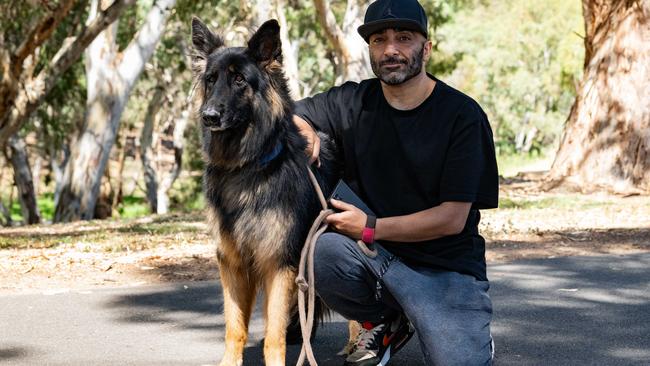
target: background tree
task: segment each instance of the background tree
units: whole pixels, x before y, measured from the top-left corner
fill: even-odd
[[[14,172],[14,180],[19,193],[22,211],[22,215],[26,224],[39,224],[41,219],[39,210],[37,206],[34,184],[32,173],[28,158],[26,144],[23,138],[15,135],[9,139],[10,159]]]
[[[437,11],[438,17],[450,17],[449,22],[439,27],[435,34],[439,52],[433,54],[438,62],[430,71],[464,92],[477,99],[486,112],[495,133],[497,152],[502,156],[507,155],[552,154],[558,143],[562,127],[575,97],[575,87],[582,74],[582,60],[584,52],[579,35],[583,23],[579,3],[560,0],[549,0],[542,2],[533,2],[521,0],[506,0],[497,2],[488,2],[466,7],[458,11],[445,4]]]
[[[570,182],[586,189],[601,187],[619,192],[650,191],[650,0],[606,1],[582,0],[585,31],[584,45],[585,49],[584,75],[564,130],[562,142],[548,177],[555,183]]]
[[[72,9],[75,2],[71,0],[64,0],[55,5],[50,5],[46,2],[40,7],[34,8],[22,2],[4,3],[0,9],[3,14],[2,28],[14,39],[8,39],[0,34],[0,57],[2,77],[0,81],[0,150],[3,150],[9,138],[21,128],[34,110],[40,105],[47,94],[53,87],[62,74],[80,58],[84,50],[96,36],[119,16],[126,6],[132,4],[135,0],[116,0],[97,14],[76,36],[70,35],[50,60],[40,60],[38,50],[52,35],[55,30]],[[40,16],[26,28],[17,20],[34,17]],[[23,34],[27,35],[23,38],[17,38]],[[10,47],[15,43],[17,47]]]
[[[164,31],[166,20],[175,4],[175,0],[160,0],[154,2],[146,16],[143,24],[123,52],[118,52],[117,37],[117,22],[95,39],[86,52],[87,98],[86,118],[82,133],[72,150],[72,155],[64,173],[63,184],[54,219],[58,222],[93,218],[95,206],[99,192],[101,179],[117,134],[122,114],[130,93],[145,65],[154,52],[155,47]],[[95,19],[99,12],[106,7],[107,1],[92,0],[89,21]]]
[[[314,0],[318,21],[333,49],[336,74],[335,84],[340,84],[346,81],[359,81],[367,78],[372,75],[367,48],[365,42],[357,33],[357,29],[363,22],[363,16],[365,9],[362,2],[358,0],[347,0],[341,23],[338,22],[330,0]]]

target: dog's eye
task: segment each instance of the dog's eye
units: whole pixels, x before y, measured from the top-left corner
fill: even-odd
[[[218,77],[218,75],[216,74],[212,74],[206,77],[206,83],[209,84],[213,84],[217,81]]]
[[[244,81],[244,79],[242,75],[238,73],[234,75],[234,81],[239,84],[243,83]]]

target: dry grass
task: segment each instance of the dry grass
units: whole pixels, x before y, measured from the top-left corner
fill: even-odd
[[[199,212],[191,214],[175,214],[163,216],[152,216],[134,220],[97,221],[0,229],[0,292],[18,292],[73,288],[84,288],[106,285],[123,285],[160,282],[215,279],[217,274],[214,258],[214,247],[206,233],[205,215]],[[501,209],[482,211],[481,231],[487,240],[487,260],[493,263],[525,258],[626,253],[650,250],[650,197],[646,196],[579,195],[571,193],[550,193],[540,191],[534,181],[512,180],[502,185]]]

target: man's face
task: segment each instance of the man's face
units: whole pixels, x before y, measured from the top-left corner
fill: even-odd
[[[396,85],[404,82],[419,74],[423,69],[423,63],[428,59],[431,47],[431,45],[422,34],[408,30],[392,29],[386,29],[380,32],[372,34],[369,38],[369,42],[370,58],[372,69],[376,76],[385,83],[391,85]]]

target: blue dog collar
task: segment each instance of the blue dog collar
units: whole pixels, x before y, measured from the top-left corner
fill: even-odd
[[[279,156],[278,155],[282,152],[283,148],[283,144],[280,142],[278,142],[271,153],[265,156],[263,156],[260,162],[261,165],[265,165],[269,163]]]

